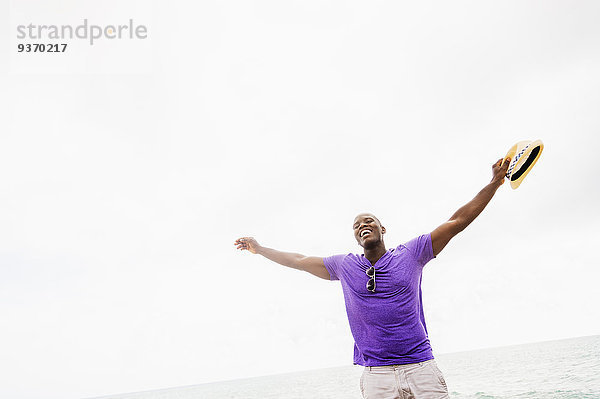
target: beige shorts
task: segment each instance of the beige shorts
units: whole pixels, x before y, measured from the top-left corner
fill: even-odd
[[[368,399],[438,399],[449,398],[446,384],[443,376],[433,359],[419,363],[400,365],[369,367],[365,367],[361,378],[360,385],[363,398]]]

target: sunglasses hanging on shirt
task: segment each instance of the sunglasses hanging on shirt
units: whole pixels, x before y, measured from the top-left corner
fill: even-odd
[[[375,286],[376,288],[375,279],[375,269],[372,265],[370,268],[366,270],[366,275],[371,278],[368,281],[366,286],[367,288],[370,292],[375,292]]]

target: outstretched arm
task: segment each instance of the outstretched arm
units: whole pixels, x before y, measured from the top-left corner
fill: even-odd
[[[323,258],[305,256],[300,254],[284,252],[262,246],[252,237],[243,237],[236,240],[234,244],[241,250],[247,250],[254,254],[259,254],[279,264],[296,269],[308,272],[318,277],[329,280],[330,279],[330,275],[324,264]]]
[[[498,188],[504,183],[504,180],[510,161],[509,157],[505,160],[501,159],[492,165],[493,173],[493,177],[490,183],[483,188],[473,199],[454,213],[450,219],[438,227],[431,233],[431,237],[434,256],[437,256],[452,238],[467,227],[483,210],[488,204]]]

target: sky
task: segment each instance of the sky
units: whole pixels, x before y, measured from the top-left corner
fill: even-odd
[[[315,256],[361,252],[352,235],[353,217],[360,212],[374,212],[386,228],[385,245],[392,247],[435,229],[491,180],[491,166],[517,141],[541,139],[546,146],[536,166],[516,191],[504,184],[481,215],[425,267],[422,284],[425,315],[434,354],[588,335],[600,334],[600,319],[595,315],[600,264],[593,253],[600,239],[598,147],[600,143],[600,4],[593,1],[459,1],[455,2],[325,1],[117,1],[100,2],[39,0],[5,3],[0,40],[0,284],[0,396],[14,398],[81,398],[352,364],[353,345],[339,282],[329,282],[234,248],[235,238],[253,235],[263,246]],[[65,54],[18,54],[15,28],[21,24],[79,24],[85,19],[102,25],[133,20],[148,27],[145,40],[71,40]]]

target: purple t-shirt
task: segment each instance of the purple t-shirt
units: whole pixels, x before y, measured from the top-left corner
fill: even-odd
[[[351,254],[330,256],[323,259],[332,280],[340,280],[342,287],[351,331],[355,340],[354,353],[354,363],[364,366],[377,366],[416,363],[433,359],[423,312],[421,293],[421,280],[423,266],[434,257],[430,234],[425,234],[389,250],[374,264],[376,288],[374,293],[367,290],[368,277],[365,272],[372,265],[364,255]]]

